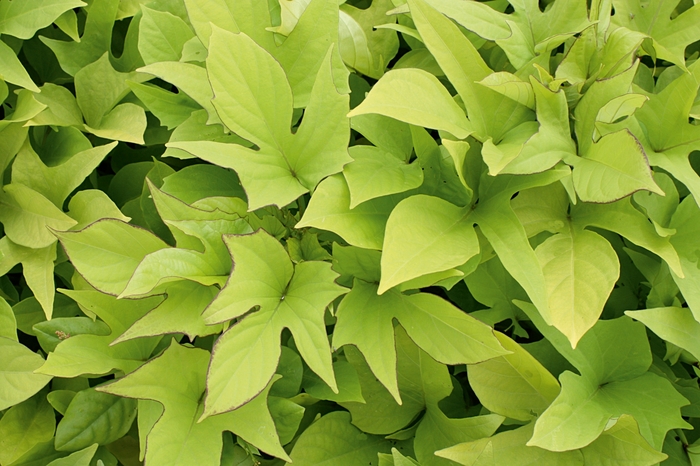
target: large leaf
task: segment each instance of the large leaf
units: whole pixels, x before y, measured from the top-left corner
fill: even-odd
[[[203,407],[201,400],[205,389],[206,369],[209,359],[209,353],[203,349],[183,347],[173,342],[162,354],[131,374],[108,385],[100,387],[98,391],[123,397],[152,400],[161,404],[164,410],[162,415],[153,426],[147,437],[146,462],[156,464],[187,465],[196,463],[204,466],[220,464],[223,431],[231,431],[264,451],[284,459],[289,459],[279,442],[267,405],[267,395],[270,385],[255,399],[240,409],[197,422]]]
[[[396,358],[393,319],[397,319],[420,348],[438,361],[447,364],[475,363],[505,354],[507,350],[503,349],[490,328],[435,295],[424,293],[405,295],[393,290],[377,296],[377,285],[356,280],[353,289],[342,301],[337,312],[338,319],[333,336],[333,346],[338,347],[348,344],[355,344],[364,355],[373,373],[392,394],[396,400],[400,400],[396,376]]]
[[[382,274],[378,292],[382,293],[396,285],[430,273],[441,272],[462,265],[479,253],[479,243],[470,216],[471,208],[460,208],[442,199],[430,196],[416,195],[408,198],[399,203],[388,218],[381,262]]]
[[[211,38],[208,59],[208,73],[212,88],[216,96],[213,103],[224,124],[242,137],[255,143],[261,149],[257,151],[235,144],[223,144],[211,142],[176,142],[168,146],[182,149],[213,163],[236,170],[246,191],[251,211],[269,204],[285,206],[307,191],[313,190],[321,179],[341,170],[343,165],[351,160],[346,149],[349,136],[349,123],[346,115],[349,98],[338,93],[332,80],[330,50],[318,72],[303,121],[295,134],[291,135],[292,93],[283,70],[274,58],[245,34],[233,34],[216,29]]]
[[[18,2],[14,2],[10,0],[3,0],[0,4],[0,33],[14,36],[21,39],[30,39],[39,30],[48,26],[61,16],[65,11],[87,5],[79,0],[60,0],[47,2],[43,0],[29,0]]]
[[[470,122],[466,118],[464,113],[454,101],[443,85],[432,75],[424,71],[416,69],[401,69],[390,71],[378,81],[362,104],[351,111],[348,116],[352,117],[367,114],[378,114],[393,118],[411,124],[446,131],[461,139],[467,138],[472,131]]]
[[[42,374],[36,374],[33,372],[45,362],[42,357],[32,352],[26,347],[16,341],[0,337],[0,373],[0,409],[4,410],[29,398],[40,390],[50,381],[52,377]]]
[[[297,348],[309,367],[336,391],[336,386],[332,368],[330,348],[326,334],[323,316],[327,305],[347,290],[335,283],[336,273],[331,270],[328,262],[306,261],[293,266],[287,253],[279,242],[264,231],[259,231],[253,234],[238,236],[227,236],[224,241],[231,252],[235,265],[229,280],[216,298],[203,314],[206,324],[217,323],[239,317],[258,305],[259,310],[238,321],[217,342],[214,348],[208,378],[208,386],[204,415],[208,416],[238,408],[258,394],[266,386],[273,375],[280,355],[280,334],[285,327],[294,335]]]
[[[68,406],[56,430],[55,443],[56,449],[60,451],[73,451],[85,448],[95,443],[105,445],[113,442],[124,436],[128,431],[136,416],[136,402],[130,399],[118,397],[90,389],[86,389],[77,393]]]
[[[117,220],[106,219],[96,222],[80,231],[55,233],[58,237],[75,267],[88,282],[99,290],[116,296],[122,292],[139,264],[147,254],[164,248],[168,245],[148,231]]]
[[[483,405],[492,412],[506,416],[513,419],[528,420],[542,413],[557,396],[560,388],[556,379],[540,363],[518,344],[506,336],[500,333],[495,334],[503,347],[513,353],[468,366],[469,383]]]
[[[7,410],[0,421],[0,462],[10,465],[41,443],[52,440],[56,424],[54,412],[51,406],[46,400],[45,394],[38,395],[20,403]]]
[[[568,231],[552,236],[538,246],[535,251],[542,266],[549,298],[549,308],[553,325],[569,338],[574,348],[580,339],[597,321],[620,273],[620,267],[616,253],[608,241],[592,231],[568,229]]]

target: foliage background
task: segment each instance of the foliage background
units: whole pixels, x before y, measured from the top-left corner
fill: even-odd
[[[700,180],[697,169],[700,140],[700,6],[689,0],[496,0],[484,2],[441,0],[0,0],[0,174],[0,465],[382,465],[694,465],[699,462],[700,358]]]

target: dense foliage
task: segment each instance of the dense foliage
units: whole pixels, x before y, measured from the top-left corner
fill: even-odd
[[[0,173],[4,173],[0,195],[0,466],[323,465],[698,465],[700,460],[700,315],[700,111],[700,6],[689,0],[340,0],[0,0]]]

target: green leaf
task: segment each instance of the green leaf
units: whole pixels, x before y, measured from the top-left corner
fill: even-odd
[[[43,358],[37,354],[32,352],[25,346],[15,341],[0,336],[0,374],[0,410],[4,410],[28,399],[40,390],[51,380],[50,376],[34,373],[35,369],[39,368],[44,362]]]
[[[346,149],[349,136],[349,126],[346,115],[349,97],[338,94],[330,72],[330,49],[318,72],[303,121],[294,136],[290,131],[292,112],[292,95],[283,70],[275,59],[245,34],[232,34],[216,29],[211,38],[208,67],[209,80],[216,96],[213,103],[225,124],[236,133],[260,146],[259,152],[236,144],[223,144],[205,141],[169,143],[169,147],[180,148],[215,164],[236,170],[247,193],[250,209],[254,210],[267,205],[285,206],[309,190],[313,190],[321,179],[339,171],[350,159]],[[247,63],[257,63],[260,68],[251,68]],[[276,99],[270,99],[271,92]]]
[[[636,378],[620,382],[611,382],[600,386],[585,376],[578,376],[568,371],[559,376],[562,387],[561,393],[548,409],[537,419],[533,436],[527,444],[553,451],[565,451],[584,447],[599,437],[610,419],[625,414],[632,415],[639,424],[640,432],[646,441],[655,449],[660,449],[667,432],[672,429],[687,426],[686,422],[680,417],[680,407],[688,403],[673,387],[666,379],[651,373],[646,373]]]
[[[666,307],[664,308],[659,308],[636,311],[625,311],[625,314],[643,323],[652,331],[665,340],[688,351],[695,357],[700,359],[700,349],[697,336],[700,335],[700,324],[694,318],[690,310],[686,308],[674,307]]]
[[[397,195],[381,197],[367,201],[352,209],[349,207],[351,200],[350,190],[343,176],[333,175],[321,182],[317,188],[303,216],[295,228],[313,227],[334,232],[350,244],[362,248],[381,250],[383,242],[385,227],[390,214],[401,197]]]
[[[436,452],[439,457],[445,458],[466,466],[494,466],[502,464],[515,464],[530,465],[543,464],[581,466],[585,464],[580,451],[553,452],[537,447],[527,446],[526,443],[532,435],[532,423],[523,427],[498,433],[492,437],[459,444]]]
[[[41,194],[22,184],[12,183],[4,186],[4,193],[0,193],[0,222],[4,224],[5,234],[16,244],[30,248],[44,248],[54,243],[56,238],[49,229],[66,230],[74,226],[77,222],[58,209],[53,203]]]
[[[75,267],[88,282],[99,290],[114,295],[119,295],[123,291],[132,275],[146,255],[167,247],[165,243],[149,232],[114,219],[104,219],[96,222],[80,231],[74,232],[55,232]]]
[[[112,443],[125,435],[136,417],[136,401],[127,398],[123,398],[100,392],[91,388],[77,393],[68,407],[56,430],[55,443],[56,449],[60,451],[74,451],[82,449],[96,443],[102,445]]]
[[[43,394],[38,395],[14,406],[5,412],[0,422],[0,461],[4,464],[11,464],[38,445],[53,438],[56,422],[53,410]]]
[[[331,66],[332,82],[341,94],[349,93],[348,82],[348,71],[341,61],[339,42],[339,12],[336,3],[322,0],[311,0],[292,31],[280,46],[267,45],[252,34],[253,30],[242,30],[272,54],[284,70],[293,93],[295,108],[306,107],[310,106],[310,99],[313,92],[314,78],[326,64],[326,60],[330,58]],[[328,48],[333,43],[333,50],[330,57],[327,56]],[[247,11],[240,16],[251,16]]]
[[[49,463],[47,466],[90,466],[92,460],[98,448],[96,444],[71,454],[66,457],[57,459]]]
[[[351,201],[350,205],[351,209],[368,200],[387,195],[399,193],[418,188],[423,182],[423,173],[419,163],[408,163],[394,154],[377,147],[369,146],[352,146],[349,150],[350,156],[355,160],[343,168],[343,174],[350,190]]]
[[[208,378],[208,386],[204,415],[207,416],[237,408],[258,394],[272,377],[279,358],[279,340],[281,331],[285,328],[290,329],[299,352],[311,369],[336,391],[336,387],[331,362],[331,355],[323,318],[326,306],[347,290],[335,283],[336,274],[326,262],[306,261],[294,266],[280,243],[263,230],[250,235],[228,236],[224,240],[231,253],[235,265],[228,283],[203,314],[206,324],[217,323],[239,317],[255,306],[260,306],[258,311],[242,319],[219,339],[214,348]],[[249,381],[243,385],[237,383],[240,378]]]
[[[365,434],[350,423],[350,415],[346,412],[338,411],[327,414],[306,429],[295,444],[290,455],[292,464],[299,466],[329,466],[337,464],[350,464],[377,465],[378,453],[388,453],[391,449],[391,443],[380,436],[369,435]],[[338,439],[344,439],[340,443]]]
[[[408,4],[415,24],[428,49],[435,58],[447,77],[455,88],[465,105],[477,139],[484,142],[489,136],[498,142],[504,134],[524,121],[534,119],[531,110],[494,90],[486,88],[476,83],[492,73],[474,46],[451,21],[427,4],[422,0],[411,0]]]
[[[88,334],[76,335],[64,339],[48,357],[46,362],[36,373],[50,374],[60,377],[74,377],[86,374],[107,374],[117,369],[124,372],[131,372],[149,358],[160,338],[147,338],[111,345],[112,342],[138,319],[159,304],[161,297],[155,297],[138,300],[118,300],[114,297],[94,290],[61,290],[61,292],[77,302],[82,308],[97,316],[109,326],[111,333],[104,336]]]
[[[107,0],[91,4],[87,9],[87,16],[81,41],[63,41],[40,36],[41,41],[49,47],[55,54],[62,69],[71,76],[75,76],[78,71],[97,60],[111,49],[111,37],[118,8],[120,4],[119,0]]]
[[[352,117],[368,114],[377,114],[393,118],[414,125],[446,131],[461,139],[465,139],[472,133],[471,124],[466,118],[463,111],[454,101],[445,87],[432,75],[424,71],[416,69],[401,69],[388,72],[376,84],[362,103],[351,111],[347,116]]]
[[[168,285],[165,291],[167,297],[163,302],[138,320],[114,341],[115,344],[141,337],[179,333],[185,334],[193,341],[195,337],[209,335],[221,331],[221,326],[215,326],[206,325],[201,315],[204,310],[216,296],[218,289],[212,286],[204,286],[194,282],[182,280]]]
[[[54,262],[57,258],[56,249],[56,243],[40,249],[29,248],[15,244],[6,236],[0,239],[0,252],[4,256],[0,261],[0,267],[5,273],[18,263],[22,263],[22,271],[27,285],[32,291],[36,300],[40,303],[46,317],[51,318],[55,293],[54,272]],[[19,329],[25,331],[27,328]]]
[[[522,309],[533,322],[537,328],[562,355],[586,377],[593,383],[604,384],[614,381],[624,381],[638,377],[646,373],[650,366],[652,361],[651,351],[644,326],[624,316],[618,319],[606,320],[599,320],[593,328],[583,336],[576,348],[572,348],[567,338],[555,328],[545,324],[531,304],[515,300],[516,304]]]
[[[195,36],[187,24],[180,18],[166,11],[160,11],[143,6],[141,6],[142,15],[139,25],[139,37],[138,44],[140,54],[146,65],[159,62],[180,61],[184,44]]]
[[[700,9],[694,6],[689,8],[676,17],[672,18],[677,2],[665,2],[657,0],[653,0],[645,4],[637,4],[633,2],[626,2],[615,0],[613,4],[615,9],[614,23],[636,31],[640,31],[652,37],[654,48],[658,57],[669,61],[681,67],[685,67],[685,60],[684,53],[686,48],[690,43],[695,42],[700,34]]]
[[[441,272],[464,264],[472,257],[479,253],[479,245],[477,236],[470,218],[471,209],[462,209],[442,199],[430,196],[416,195],[401,201],[392,212],[387,222],[383,252],[381,261],[382,275],[378,292],[382,293],[396,285],[433,272]],[[412,224],[412,228],[406,228],[406,224]]]
[[[393,319],[397,319],[417,345],[438,361],[445,364],[477,363],[506,353],[494,336],[491,329],[437,296],[425,293],[405,295],[393,290],[377,296],[377,285],[356,280],[352,290],[343,300],[337,310],[337,321],[333,336],[334,348],[353,343],[363,353],[373,373],[399,402],[399,397],[396,375],[396,360]]]
[[[221,121],[212,103],[214,96],[207,77],[207,70],[204,68],[195,64],[178,62],[157,62],[138,69],[139,72],[150,74],[159,78],[177,87],[180,92],[184,92],[187,95],[204,109],[208,115],[207,124],[211,125],[217,123],[221,124]]]
[[[0,337],[16,341],[18,341],[16,318],[12,310],[12,308],[5,299],[0,297]]]
[[[203,408],[201,401],[205,388],[206,370],[209,359],[209,352],[196,348],[186,348],[172,341],[170,346],[160,355],[132,373],[113,383],[99,387],[98,391],[125,397],[158,401],[164,408],[163,414],[154,425],[147,437],[146,462],[154,464],[218,466],[220,461],[223,431],[230,431],[263,450],[285,460],[290,459],[281,446],[267,406],[267,395],[270,385],[258,396],[240,409],[196,422]]]
[[[66,11],[76,8],[85,6],[86,4],[79,0],[60,0],[49,2],[48,3],[42,0],[28,0],[20,2],[14,2],[10,0],[3,0],[0,4],[0,34],[5,34],[14,36],[21,39],[30,39],[37,31],[50,25],[55,21]]]
[[[530,420],[544,411],[558,395],[560,388],[558,382],[539,362],[517,343],[501,333],[495,333],[503,348],[513,353],[468,366],[469,383],[483,405],[490,411],[507,417],[524,421]]]
[[[585,464],[598,464],[605,461],[616,461],[620,463],[624,462],[636,466],[650,466],[663,461],[668,456],[651,447],[645,439],[640,435],[638,424],[632,416],[622,414],[614,425],[606,429],[600,437],[590,445],[581,450]]]
[[[200,109],[199,105],[184,93],[180,93],[176,94],[151,84],[142,84],[131,81],[127,81],[128,86],[149,111],[158,118],[162,125],[172,129],[180,125],[188,119],[193,112]]]
[[[80,334],[109,335],[111,331],[108,326],[101,321],[94,321],[88,317],[71,317],[67,318],[55,317],[50,320],[37,323],[32,327],[37,338],[43,350],[48,353],[53,352],[58,344],[66,338]]]
[[[696,320],[700,321],[700,289],[697,285],[700,281],[700,269],[697,262],[698,261],[696,241],[697,235],[700,230],[700,210],[693,196],[688,196],[682,201],[668,226],[676,230],[676,234],[670,237],[674,249],[678,252],[680,264],[682,268],[680,272],[685,276],[680,278],[678,269],[673,268],[673,277]]]
[[[14,84],[34,92],[40,92],[40,89],[36,86],[24,67],[12,49],[4,42],[0,40],[0,64],[2,67],[2,71],[0,74],[0,78],[7,82]],[[2,17],[3,11],[0,9],[0,31],[3,24]],[[0,4],[0,8],[5,7],[11,2],[5,1]]]
[[[639,143],[631,133],[625,130],[603,136],[598,142],[593,144],[583,157],[568,160],[573,166],[573,181],[576,192],[582,201],[600,203],[613,202],[640,190],[647,190],[663,196],[663,192],[654,181],[646,157]],[[614,157],[609,155],[614,151]]]
[[[550,237],[538,246],[535,251],[542,266],[549,298],[549,307],[551,314],[551,324],[565,334],[574,348],[585,333],[596,323],[620,274],[620,265],[614,250],[607,240],[595,233],[587,230],[569,230]]]
[[[65,200],[103,160],[116,146],[116,142],[73,153],[69,158],[59,165],[47,166],[32,148],[28,140],[15,158],[12,171],[12,182],[21,184],[38,192],[54,203],[60,209]]]
[[[592,203],[582,203],[571,207],[571,215],[575,228],[581,228],[591,226],[608,230],[621,235],[633,243],[650,251],[662,258],[676,275],[683,276],[683,271],[679,255],[675,250],[668,237],[661,237],[645,215],[635,208],[631,203],[629,197],[613,203],[603,205]]]
[[[340,38],[339,49],[344,61],[347,65],[365,75],[378,80],[383,74],[387,65],[396,54],[399,48],[399,41],[395,31],[373,27],[387,21],[386,12],[394,7],[393,3],[388,0],[381,0],[372,3],[369,8],[362,9],[346,4],[340,6]]]

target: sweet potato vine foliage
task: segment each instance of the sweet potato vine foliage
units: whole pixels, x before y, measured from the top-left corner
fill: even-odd
[[[683,0],[0,0],[0,225],[0,466],[254,466],[644,465],[693,466],[700,460],[700,253],[700,4]]]

